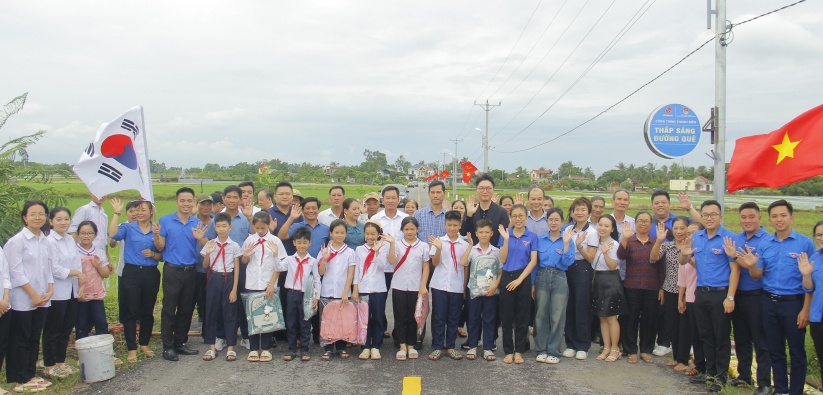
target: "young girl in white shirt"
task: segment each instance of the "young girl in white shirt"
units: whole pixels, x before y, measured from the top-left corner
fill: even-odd
[[[322,320],[323,308],[333,301],[340,300],[343,304],[347,304],[354,279],[355,269],[357,261],[355,251],[349,248],[344,242],[347,234],[347,226],[345,220],[333,220],[330,226],[330,243],[320,251],[319,273],[323,276],[322,280],[318,313]],[[350,356],[346,350],[346,342],[341,340],[333,343],[321,339],[321,344],[326,349],[321,359],[325,361],[329,361],[335,349],[342,359],[346,359]]]
[[[384,269],[396,262],[395,245],[394,239],[391,235],[382,233],[382,229],[377,223],[369,221],[364,226],[365,244],[356,248],[357,262],[355,273],[355,283],[352,298],[356,303],[362,297],[364,302],[368,303],[369,314],[367,334],[359,359],[363,360],[370,359],[377,360],[381,359],[380,350],[383,340],[385,313],[385,307],[387,296],[387,291],[385,282]]]
[[[270,233],[269,228],[271,217],[268,212],[262,211],[253,214],[252,227],[254,233],[247,238],[244,243],[244,252],[240,262],[245,265],[246,275],[246,282],[245,287],[247,292],[266,292],[266,298],[269,299],[273,297],[280,270],[281,262],[287,258],[285,249],[280,239]],[[269,350],[272,344],[273,333],[264,333],[257,335],[251,335],[249,339],[251,350],[246,360],[252,362],[269,362],[273,358]]]
[[[395,254],[397,258],[394,275],[391,283],[393,308],[396,335],[399,340],[400,348],[396,355],[396,360],[418,359],[418,351],[414,348],[416,344],[418,327],[414,316],[418,295],[423,296],[427,295],[426,281],[429,277],[429,267],[430,257],[428,244],[419,240],[417,236],[419,224],[416,218],[410,216],[401,220],[401,227],[404,237],[395,247]]]

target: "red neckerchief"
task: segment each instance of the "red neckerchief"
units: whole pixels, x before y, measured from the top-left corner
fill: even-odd
[[[255,245],[259,245],[261,248],[261,265],[263,264],[265,252],[265,242],[268,241],[264,238],[259,238]]]
[[[404,254],[400,260],[397,264],[395,268],[395,273],[402,266],[410,252],[412,248],[416,247],[420,242],[418,239],[413,245],[408,245]]]
[[[302,281],[304,273],[303,265],[309,263],[309,256],[301,260],[296,254],[295,259],[297,263],[297,267],[295,276],[293,282],[293,290],[302,290],[302,287],[297,289],[297,282],[300,281],[302,286]]]
[[[456,254],[455,245],[458,242],[453,242],[449,240],[450,245],[451,255],[453,259],[455,271],[459,274],[458,267],[458,262]]]
[[[366,247],[370,250],[366,257],[364,262],[364,266],[362,276],[365,276],[374,259],[375,255],[375,250],[372,248]]]
[[[225,247],[227,246],[228,242],[221,244],[219,241],[215,243],[220,247],[217,254],[211,264],[207,273],[207,282],[215,264],[217,263],[218,257],[222,257],[224,270],[223,274],[224,278],[227,276],[226,269],[226,265],[225,254],[226,256]]]
[[[348,247],[348,246],[344,244],[342,248],[340,250],[331,252],[331,253],[326,263],[328,264],[332,260],[339,254],[346,250]]]
[[[492,251],[490,247],[488,253],[484,253],[482,249],[482,247],[477,247],[477,250],[480,255],[491,255],[492,253]]]

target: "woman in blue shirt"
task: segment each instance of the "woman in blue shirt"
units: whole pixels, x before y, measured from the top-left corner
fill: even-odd
[[[823,285],[823,221],[818,221],[813,228],[813,236],[819,248],[811,257],[807,257],[803,252],[798,259],[798,267],[803,276],[803,286],[808,290],[816,291],[816,285]],[[810,312],[810,332],[818,359],[823,358],[823,292],[814,292]],[[820,377],[823,379],[823,372]]]
[[[149,328],[140,331],[139,340],[141,351],[148,357],[155,355],[149,346],[154,320],[154,309],[160,284],[160,273],[157,266],[162,257],[155,247],[151,219],[154,212],[152,203],[148,201],[141,201],[136,205],[137,221],[119,224],[123,205],[119,199],[111,199],[113,214],[109,228],[109,236],[116,241],[126,240],[123,245],[124,265],[122,277],[122,286],[118,295],[121,305],[124,309],[120,313],[120,319],[123,324],[128,351],[127,361],[131,363],[137,362],[137,343],[135,339],[137,335],[137,321],[139,320],[142,328]]]
[[[355,249],[365,243],[364,224],[358,221],[361,210],[361,205],[356,199],[348,198],[342,203],[343,211],[343,219],[345,219],[347,226],[347,234],[344,243],[349,247],[347,248]]]
[[[535,351],[537,355],[536,361],[554,364],[559,363],[561,353],[559,348],[563,336],[568,297],[568,287],[566,275],[566,271],[573,262],[575,248],[570,242],[572,235],[571,231],[564,232],[560,230],[563,219],[562,209],[552,208],[547,213],[547,220],[549,228],[549,233],[538,239],[538,253],[539,267],[537,271],[532,271],[532,296],[536,302],[535,333]]]
[[[528,339],[528,327],[530,318],[531,304],[530,294],[531,286],[531,273],[537,263],[537,236],[525,227],[528,209],[523,205],[519,204],[512,207],[510,212],[512,226],[509,231],[510,236],[509,251],[506,261],[502,264],[502,275],[500,283],[499,310],[503,329],[502,334],[505,357],[502,362],[509,364],[513,362],[517,364],[525,363],[523,357]],[[501,247],[505,240],[501,238],[498,243]],[[514,337],[511,335],[514,329]]]

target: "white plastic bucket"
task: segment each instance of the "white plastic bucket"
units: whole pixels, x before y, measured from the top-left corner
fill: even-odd
[[[112,335],[107,334],[88,337],[75,341],[75,347],[78,352],[81,376],[84,382],[91,383],[107,380],[115,377],[115,370],[113,345],[114,339]]]

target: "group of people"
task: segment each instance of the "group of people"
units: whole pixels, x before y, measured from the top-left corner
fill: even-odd
[[[823,257],[810,238],[793,231],[793,205],[781,199],[766,209],[774,234],[762,228],[760,209],[753,201],[739,206],[741,233],[735,234],[723,226],[723,208],[711,199],[695,208],[684,193],[677,197],[688,216],[673,215],[669,193],[656,190],[651,197],[652,211],[629,216],[630,192],[620,189],[612,194],[613,213],[605,215],[606,198],[575,198],[566,214],[538,187],[525,195],[496,197],[494,178],[484,174],[476,179],[476,195],[449,203],[441,180],[428,184],[428,207],[409,201],[401,212],[399,189],[390,186],[359,199],[346,198],[343,186],[331,187],[326,210],[317,197],[304,197],[286,181],[256,192],[251,181],[227,187],[220,193],[196,195],[189,187],[176,192],[177,211],[155,219],[152,202],[111,200],[113,214],[110,223],[98,198],[75,212],[34,201],[26,202],[22,212],[23,229],[6,243],[0,256],[0,271],[4,292],[0,307],[0,357],[6,357],[7,380],[19,391],[39,392],[51,383],[35,375],[41,337],[46,376],[63,377],[74,369],[64,360],[71,331],[78,337],[106,333],[103,278],[117,272],[119,318],[124,327],[129,363],[153,354],[149,346],[157,296],[162,284],[161,333],[165,360],[201,353],[187,344],[194,309],[203,323],[204,361],[213,361],[224,348],[226,361],[237,361],[237,343],[249,349],[248,362],[270,362],[275,339],[288,343],[282,360],[310,360],[309,345],[319,340],[323,359],[349,358],[349,343],[319,339],[322,312],[331,303],[367,302],[368,328],[358,359],[380,359],[384,338],[394,338],[396,360],[417,359],[426,334],[431,333],[430,361],[445,358],[496,360],[498,334],[502,337],[503,363],[523,364],[526,351],[533,347],[536,361],[556,365],[563,357],[586,360],[593,342],[601,345],[596,361],[654,362],[652,355],[672,355],[668,365],[716,393],[727,384],[756,386],[755,394],[802,392],[806,371],[805,328],[809,323],[819,356],[823,351],[823,293],[813,292],[823,277]],[[277,291],[286,327],[285,331],[249,335],[242,295],[261,292],[270,300]],[[431,299],[431,328],[419,327],[414,314],[420,297]],[[728,378],[732,321],[738,365],[738,378]],[[120,242],[120,264],[110,264],[107,250]],[[480,261],[499,263],[480,275],[471,270]],[[823,220],[813,228],[814,239],[823,244]],[[386,315],[390,292],[394,320],[391,331]],[[485,283],[480,294],[469,293],[469,284]],[[784,344],[790,351],[791,371],[788,375]],[[756,376],[752,375],[753,349],[757,357]],[[468,337],[458,349],[457,336]],[[312,317],[306,303],[319,311]]]

